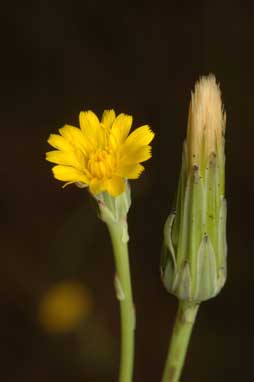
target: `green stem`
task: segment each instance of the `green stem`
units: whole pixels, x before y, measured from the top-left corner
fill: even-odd
[[[123,238],[123,226],[119,223],[107,223],[111,238],[114,252],[116,268],[116,280],[115,278],[116,292],[120,303],[121,319],[121,355],[119,377],[119,382],[132,382],[134,356],[134,341],[135,319],[135,315],[132,294],[128,250],[127,242]]]
[[[162,379],[162,382],[179,382],[187,351],[192,331],[199,305],[195,304],[188,304],[180,301],[171,339],[169,349],[165,366]]]

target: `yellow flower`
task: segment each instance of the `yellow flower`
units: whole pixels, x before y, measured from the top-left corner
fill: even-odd
[[[154,139],[154,134],[147,124],[138,128],[129,135],[132,123],[132,116],[121,113],[116,117],[114,110],[105,110],[102,116],[101,122],[92,111],[81,112],[79,116],[80,129],[74,126],[66,125],[58,130],[61,135],[51,134],[48,140],[49,144],[58,150],[46,152],[46,160],[58,164],[51,169],[56,179],[69,183],[81,183],[89,187],[90,191],[95,194],[106,191],[112,196],[116,196],[122,193],[125,188],[125,179],[137,179],[145,168],[139,163],[148,160],[151,156],[151,146],[148,144]]]

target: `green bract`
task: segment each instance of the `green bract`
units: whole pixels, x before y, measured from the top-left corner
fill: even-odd
[[[127,243],[129,239],[127,223],[127,216],[129,209],[131,205],[131,198],[130,187],[126,179],[125,189],[123,193],[113,198],[109,193],[105,192],[99,194],[95,197],[98,203],[100,212],[100,217],[106,224],[117,225],[122,228],[122,242]]]
[[[182,165],[175,206],[165,223],[164,232],[164,238],[161,262],[161,270],[162,280],[167,290],[182,300],[197,303],[204,301],[217,295],[225,283],[226,277],[226,257],[227,253],[226,236],[226,201],[224,195],[224,169],[225,165],[224,146],[224,126],[221,126],[221,136],[219,140],[219,145],[215,145],[214,150],[203,154],[206,141],[204,136],[201,146],[202,155],[199,164],[193,164],[190,160],[189,148],[186,142],[184,144],[182,160]]]

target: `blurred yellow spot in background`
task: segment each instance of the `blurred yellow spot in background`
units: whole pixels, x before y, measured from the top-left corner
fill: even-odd
[[[39,304],[38,310],[39,320],[44,329],[50,332],[56,332],[58,333],[70,331],[79,325],[79,323],[89,315],[92,309],[92,299],[89,290],[79,283],[77,282],[61,282],[51,287],[43,296]]]

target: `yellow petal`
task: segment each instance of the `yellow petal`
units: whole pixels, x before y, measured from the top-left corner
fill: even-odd
[[[76,147],[78,148],[87,156],[89,152],[92,148],[89,144],[89,142],[82,133],[80,129],[76,127],[69,125],[65,125],[65,126],[59,129],[60,134],[75,148]]]
[[[51,151],[46,153],[46,160],[48,160],[50,162],[63,165],[72,166],[82,170],[82,163],[79,162],[76,157],[74,153],[70,151],[66,152],[65,151],[61,151],[55,150],[57,151]]]
[[[80,112],[79,118],[80,122],[80,126],[83,134],[85,135],[85,139],[89,139],[90,142],[96,147],[94,148],[102,147],[105,141],[105,132],[103,128],[101,126],[96,114],[91,111],[86,111],[84,112]]]
[[[53,173],[55,178],[62,181],[71,182],[77,182],[88,183],[88,180],[86,176],[80,171],[79,170],[69,166],[59,165],[57,165],[52,168]]]
[[[132,116],[121,113],[121,114],[118,115],[113,123],[111,133],[112,131],[112,134],[115,138],[118,144],[120,144],[124,142],[128,135],[131,128],[132,122]]]
[[[101,180],[103,179],[93,178],[89,184],[90,191],[95,195],[100,193],[106,190],[106,188],[105,181]]]
[[[136,148],[136,146],[132,147],[129,147],[124,145],[120,151],[120,165],[133,164],[141,162],[148,160],[152,156],[151,151],[151,146],[143,146]]]
[[[112,108],[111,110],[106,110],[103,112],[102,119],[101,121],[103,125],[104,125],[106,129],[111,129],[113,123],[116,117],[115,112]]]
[[[115,175],[110,179],[107,182],[106,187],[107,185],[107,190],[110,195],[115,197],[116,196],[120,195],[124,190],[125,188],[125,183],[123,178]]]
[[[117,171],[117,175],[118,175],[125,178],[131,179],[135,179],[139,178],[140,174],[143,172],[144,168],[142,165],[138,164],[132,164],[130,165],[123,165],[119,167]]]
[[[137,146],[141,146],[148,145],[153,139],[155,134],[154,133],[150,128],[148,125],[143,125],[145,126],[142,126],[133,131],[128,137],[125,143],[127,145],[129,145],[133,146],[133,145]]]
[[[59,135],[55,134],[50,134],[49,138],[48,139],[48,143],[55,148],[61,150],[65,151],[69,151],[72,150],[72,146],[70,144],[66,139]]]

